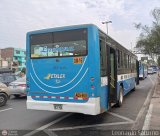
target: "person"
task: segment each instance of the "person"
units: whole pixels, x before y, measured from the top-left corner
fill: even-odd
[[[20,73],[20,77],[24,77],[25,75],[25,73],[21,71]]]
[[[20,77],[24,77],[26,73],[26,68],[25,67],[21,70],[20,74]]]

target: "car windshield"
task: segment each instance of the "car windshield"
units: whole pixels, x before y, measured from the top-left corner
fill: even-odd
[[[13,75],[4,75],[4,78],[5,82],[11,82],[15,80],[17,78]]]
[[[3,82],[4,80],[3,76],[0,76],[0,82]]]

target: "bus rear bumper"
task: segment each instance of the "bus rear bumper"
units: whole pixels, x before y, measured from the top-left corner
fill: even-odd
[[[67,112],[71,112],[87,114],[91,115],[95,115],[100,114],[100,99],[99,97],[95,98],[89,98],[89,100],[85,103],[81,103],[61,102],[45,101],[37,101],[33,100],[30,96],[27,96],[27,109],[42,110],[54,111]],[[62,105],[62,109],[60,110],[54,109],[54,104],[57,104]]]

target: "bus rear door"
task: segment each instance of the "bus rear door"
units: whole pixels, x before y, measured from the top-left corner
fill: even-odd
[[[117,88],[117,71],[116,56],[116,50],[113,48],[109,46],[108,47],[108,58],[107,56],[108,60],[108,72],[109,78],[108,82],[109,98],[108,100],[109,104],[116,103],[117,101],[117,90],[116,92]]]

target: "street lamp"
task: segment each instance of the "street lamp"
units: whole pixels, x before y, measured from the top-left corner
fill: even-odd
[[[108,24],[113,22],[111,21],[105,21],[103,22],[102,23],[102,24],[106,24],[107,32],[107,36],[108,34]]]

